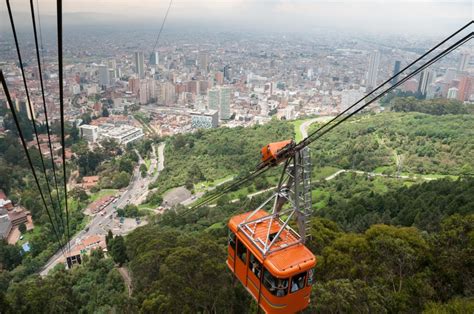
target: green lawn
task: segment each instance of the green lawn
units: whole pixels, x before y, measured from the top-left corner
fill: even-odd
[[[203,181],[196,184],[194,184],[194,189],[195,193],[201,192],[205,192],[206,191],[211,187],[217,186],[228,180],[229,180],[233,178],[233,175],[231,175],[212,181]]]
[[[340,170],[339,168],[328,166],[324,167],[318,168],[313,168],[312,178],[310,178],[314,181],[315,180],[320,180],[324,179]]]
[[[144,161],[147,168],[147,170],[149,170],[151,165],[151,160],[149,159],[145,159]]]
[[[105,196],[109,196],[114,195],[119,191],[116,189],[103,189],[98,192],[90,194],[90,201],[93,202]]]

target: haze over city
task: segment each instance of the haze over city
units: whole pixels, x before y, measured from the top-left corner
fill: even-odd
[[[309,35],[318,32],[321,28],[347,32],[358,32],[421,35],[438,35],[440,31],[457,27],[460,21],[471,20],[473,13],[473,1],[465,0],[442,1],[438,0],[367,0],[363,1],[347,0],[338,1],[316,0],[274,0],[270,1],[248,0],[174,0],[167,27],[181,29],[203,27],[210,31],[233,30],[280,32],[302,32]],[[135,2],[104,0],[98,1],[64,1],[65,25],[85,26],[98,25],[111,25],[120,27],[120,29],[133,28],[152,29],[160,24],[168,5],[168,1],[154,1],[148,0]],[[40,1],[40,8],[45,27],[53,25],[55,8],[53,0]],[[14,1],[12,5],[15,15],[19,17],[18,25],[24,26],[28,18],[28,1]],[[2,33],[9,24],[4,4],[0,8],[0,24]]]

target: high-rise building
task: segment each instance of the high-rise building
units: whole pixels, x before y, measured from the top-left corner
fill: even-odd
[[[217,85],[223,85],[224,80],[224,76],[222,72],[219,71],[215,73],[215,80]]]
[[[459,85],[458,100],[463,101],[468,100],[471,93],[472,87],[472,80],[470,77],[464,76],[466,77],[462,77]]]
[[[219,89],[215,88],[208,90],[208,109],[211,110],[215,110],[219,111],[219,106],[220,108],[219,101]]]
[[[158,65],[159,63],[159,56],[157,51],[150,53],[150,65]]]
[[[456,99],[458,95],[458,90],[459,92],[458,88],[454,87],[448,89],[447,98],[450,99]]]
[[[107,87],[110,85],[109,72],[107,66],[103,64],[100,64],[98,67],[99,79],[99,85],[102,87]]]
[[[199,69],[204,71],[207,72],[208,70],[209,57],[207,52],[200,52],[198,56],[198,65]]]
[[[229,87],[216,87],[208,90],[208,110],[217,110],[219,113],[219,118],[222,120],[226,120],[230,119],[231,115],[230,108],[231,95],[232,89]]]
[[[170,82],[164,82],[161,84],[161,94],[160,99],[163,104],[168,106],[176,102],[176,98],[175,85]]]
[[[140,79],[134,77],[130,77],[128,83],[128,87],[129,91],[133,93],[134,94],[138,94],[140,87]]]
[[[422,95],[425,96],[426,96],[427,88],[433,81],[434,75],[433,71],[430,69],[425,69],[425,70],[421,72],[418,87],[417,92]]]
[[[393,74],[392,76],[396,75],[400,70],[401,66],[401,61],[397,60],[396,60],[394,65]],[[396,84],[398,81],[398,77],[399,76],[395,77],[391,80],[391,84],[392,86]]]
[[[374,51],[370,54],[369,59],[369,65],[367,77],[367,82],[366,86],[370,89],[371,89],[375,88],[377,84],[377,80],[378,72],[380,61],[380,52],[378,51]]]
[[[135,52],[134,56],[135,72],[139,77],[139,78],[143,78],[145,77],[144,64],[144,56],[143,52]]]
[[[146,104],[148,104],[150,96],[149,95],[148,83],[147,80],[140,80],[139,97],[139,103],[143,105]]]
[[[226,65],[224,68],[224,76],[225,80],[230,81],[231,79],[231,69],[230,65]]]
[[[460,71],[465,71],[468,67],[471,55],[467,52],[462,52],[460,56],[460,59],[457,70]]]
[[[219,113],[221,121],[222,120],[226,120],[230,119],[231,115],[230,109],[231,93],[232,89],[229,87],[221,87],[220,90],[220,109]]]

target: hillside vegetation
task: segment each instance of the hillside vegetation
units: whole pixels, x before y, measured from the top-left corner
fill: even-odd
[[[212,181],[232,175],[237,175],[241,173],[247,173],[255,168],[259,162],[261,148],[268,143],[293,137],[293,127],[289,124],[274,120],[269,123],[248,128],[239,127],[235,128],[221,128],[204,131],[200,131],[190,134],[180,135],[170,138],[165,150],[165,168],[158,178],[153,187],[158,187],[158,191],[162,193],[168,189],[185,184],[190,185],[202,181]]]
[[[342,227],[329,219],[318,217],[321,213],[316,212],[310,222],[312,237],[307,246],[319,257],[311,306],[307,313],[348,312],[416,312],[448,305],[441,305],[457,297],[457,306],[472,308],[473,304],[465,298],[472,296],[472,254],[473,246],[474,210],[472,206],[474,179],[465,178],[455,182],[441,180],[422,184],[415,184],[403,191],[406,199],[414,199],[399,210],[397,202],[390,206],[395,214],[390,213],[384,225],[382,219],[369,220],[375,224],[359,228],[359,216],[350,213],[340,221],[351,218],[352,223]],[[156,223],[137,230],[127,237],[126,244],[136,290],[137,309],[147,313],[184,312],[229,312],[250,313],[254,302],[248,297],[239,284],[233,287],[231,274],[226,268],[226,221],[231,215],[245,210],[244,203],[221,204],[218,208],[203,208],[184,217],[170,211],[159,217]],[[456,206],[445,208],[445,203],[435,200],[419,209],[411,207],[417,219],[395,219],[405,215],[405,209],[422,200],[435,191],[443,191],[446,200],[457,200]],[[333,184],[342,186],[342,190],[334,192],[335,204],[329,206],[321,215],[339,217],[341,213],[338,204],[344,193],[356,192],[349,186],[343,186],[347,178],[342,177]],[[368,204],[360,214],[361,218],[379,215],[382,208]],[[382,204],[391,204],[393,197],[392,193],[373,193],[372,199],[378,200]],[[263,198],[256,197],[247,207],[254,208]],[[363,230],[355,233],[345,230]],[[435,223],[421,224],[431,220]]]
[[[474,166],[474,115],[448,115],[436,116],[419,113],[402,113],[388,112],[383,114],[361,116],[332,130],[311,145],[313,149],[313,164],[331,166],[347,169],[357,169],[367,171],[375,171],[380,170],[389,173],[395,173],[399,164],[402,172],[421,174],[453,174],[472,173]]]

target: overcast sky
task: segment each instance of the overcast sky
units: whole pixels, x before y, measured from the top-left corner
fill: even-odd
[[[386,33],[444,35],[472,20],[474,13],[472,0],[366,0],[362,1],[350,0],[174,0],[168,18],[169,27],[176,25],[183,25],[197,28],[201,25],[213,26],[217,29],[238,29],[242,27],[263,31],[268,30],[285,31],[311,31],[320,27],[363,32],[382,32]],[[64,0],[63,4],[65,17],[63,22],[76,25],[115,24],[155,28],[160,24],[170,0]],[[29,0],[11,0],[13,10],[19,24],[28,22]],[[45,24],[54,21],[55,7],[56,0],[38,0]],[[0,3],[0,32],[9,31],[5,1]]]

